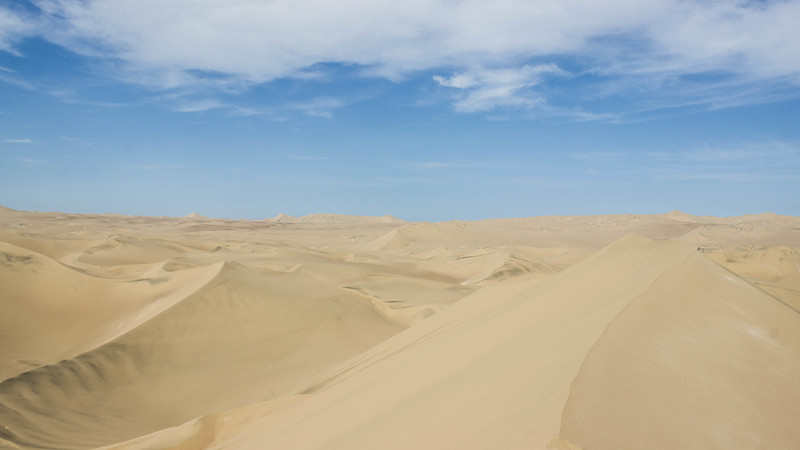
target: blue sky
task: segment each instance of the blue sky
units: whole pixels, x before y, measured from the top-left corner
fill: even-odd
[[[0,0],[0,204],[17,209],[180,216],[195,211],[208,216],[259,219],[282,213],[301,215],[319,212],[393,216],[428,221],[564,214],[659,213],[679,209],[693,214],[727,216],[766,211],[800,216],[800,1],[606,1],[411,1],[109,0],[104,1]]]

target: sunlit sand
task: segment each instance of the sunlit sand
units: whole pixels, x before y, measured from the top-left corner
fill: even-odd
[[[321,214],[297,218],[284,215],[259,221],[213,219],[196,214],[181,218],[24,212],[0,209],[0,448],[97,448],[378,449],[557,448],[797,448],[800,439],[800,218],[770,214],[723,218],[683,214],[539,217],[468,222],[410,223],[391,216],[374,217]]]

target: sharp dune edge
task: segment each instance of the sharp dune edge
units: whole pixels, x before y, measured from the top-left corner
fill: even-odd
[[[262,221],[212,219],[195,213],[183,218],[21,212],[0,207],[0,448],[250,449],[457,448],[797,448],[800,441],[800,269],[800,218],[767,214],[722,218],[684,214],[547,217],[413,224],[395,218],[320,214],[298,218],[282,215]]]

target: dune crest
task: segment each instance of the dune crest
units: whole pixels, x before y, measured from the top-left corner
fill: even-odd
[[[67,359],[101,345],[129,331],[190,295],[214,277],[220,268],[220,264],[173,273],[158,271],[145,278],[122,280],[112,280],[93,277],[64,266],[40,254],[0,241],[0,284],[4,288],[3,301],[0,305],[0,341],[16,344],[0,346],[0,381],[37,367]],[[113,303],[100,302],[96,299],[113,299]]]
[[[655,439],[662,448],[789,448],[800,442],[800,429],[794,425],[800,411],[800,387],[796,382],[800,373],[800,313],[700,255],[693,255],[686,262],[666,272],[644,293],[636,298],[609,324],[588,355],[571,389],[562,420],[561,435],[580,446],[594,448],[650,447]]]

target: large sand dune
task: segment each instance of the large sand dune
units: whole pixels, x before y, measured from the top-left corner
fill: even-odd
[[[202,217],[172,218],[22,212],[0,208],[0,407],[0,448],[432,448],[792,448],[800,445],[800,311],[800,219],[768,214],[730,218],[698,217],[676,212],[653,216],[635,215],[502,219],[473,222],[407,223],[395,218],[319,214],[300,218],[282,216],[262,221],[235,221]]]

